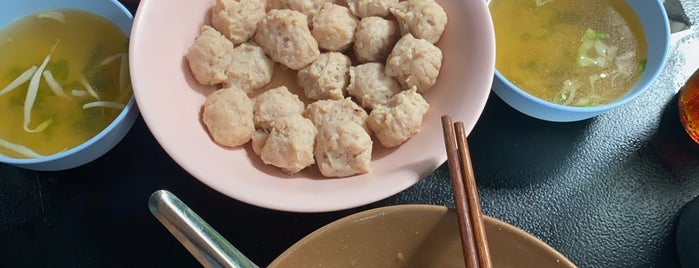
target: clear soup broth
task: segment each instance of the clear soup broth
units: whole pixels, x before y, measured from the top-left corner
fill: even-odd
[[[639,79],[644,69],[647,55],[647,45],[641,22],[633,10],[625,0],[491,0],[489,5],[495,29],[496,39],[496,68],[506,78],[521,89],[541,99],[564,105],[575,106],[592,106],[608,103],[622,97]]]
[[[17,158],[28,158],[54,154],[74,147],[93,137],[114,120],[132,96],[127,61],[128,38],[118,27],[103,17],[84,11],[69,9],[62,9],[43,12],[26,16],[5,27],[0,33],[0,105],[0,155]],[[23,82],[13,89],[9,86],[18,78]],[[32,93],[31,84],[38,81],[38,88]]]

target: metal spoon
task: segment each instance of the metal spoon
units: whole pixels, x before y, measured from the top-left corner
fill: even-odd
[[[221,267],[254,268],[258,267],[238,250],[171,192],[164,190],[158,190],[151,195],[149,199],[149,208],[151,212],[204,267]]]

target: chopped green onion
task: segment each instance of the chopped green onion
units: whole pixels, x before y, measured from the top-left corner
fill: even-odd
[[[588,56],[588,51],[594,48],[595,38],[595,34],[592,29],[588,28],[584,33],[581,44],[578,51],[578,65],[584,67],[590,66],[595,64],[595,60]]]
[[[578,65],[582,67],[585,67],[593,65],[596,63],[595,60],[587,56],[583,55],[584,56],[580,56],[578,60]]]
[[[556,99],[560,104],[565,105],[569,105],[573,100],[576,96],[577,91],[580,87],[580,83],[571,81],[572,80],[568,80],[564,81],[563,86],[560,92],[557,96]]]
[[[643,58],[645,59],[641,59],[638,66],[637,65],[637,69],[638,73],[642,73],[645,69],[647,64],[647,59]]]
[[[38,67],[37,66],[33,66],[21,74],[14,80],[4,88],[0,91],[0,96],[1,96],[9,92],[28,81],[29,81],[34,74]]]
[[[47,83],[50,89],[58,96],[63,98],[68,99],[69,97],[64,91],[60,84],[59,84],[53,76],[50,70],[47,70],[43,72],[43,76]]]
[[[29,126],[31,119],[31,111],[35,101],[39,86],[41,76],[45,68],[51,57],[51,54],[48,54],[40,66],[33,75],[31,79],[29,84],[27,93],[24,104],[24,118],[23,127],[26,132],[35,133],[41,132],[52,123],[52,119],[49,119],[43,122],[38,126],[34,129],[30,129]]]
[[[594,40],[596,37],[596,31],[592,30],[591,28],[587,28],[584,33],[584,37],[585,39]]]
[[[125,105],[121,103],[112,101],[95,101],[97,102],[92,102],[84,104],[83,107],[84,111],[86,109],[101,107],[104,108],[110,108],[122,110],[125,108]]]
[[[596,31],[595,34],[596,38],[601,39],[609,39],[610,35],[607,33],[602,32],[598,31]]]
[[[51,71],[53,77],[57,79],[58,80],[64,80],[64,81],[68,79],[69,72],[69,68],[66,59],[62,59],[58,60],[54,59],[47,65],[46,69]]]
[[[88,62],[82,71],[83,76],[92,78],[91,77],[99,70],[99,65],[104,59],[108,57],[107,54],[106,49],[102,46],[97,46],[92,53]]]
[[[567,100],[568,96],[566,93],[561,93],[563,92],[559,93],[556,97],[556,100],[559,102],[563,102]]]
[[[578,51],[577,62],[579,66],[584,67],[595,65],[604,68],[613,61],[617,54],[618,48],[619,47],[606,45],[602,40],[610,38],[609,34],[593,30],[589,28],[584,31],[581,44]],[[596,53],[595,57],[590,56],[590,51],[594,51]]]
[[[8,149],[13,151],[25,157],[32,158],[36,158],[41,157],[44,155],[39,154],[27,147],[17,144],[12,143],[6,140],[0,138],[0,146],[1,146]]]

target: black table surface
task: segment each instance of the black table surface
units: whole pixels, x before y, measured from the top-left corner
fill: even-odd
[[[650,90],[628,105],[589,120],[569,123],[552,123],[531,118],[513,110],[492,93],[478,124],[469,136],[474,167],[485,214],[501,219],[525,230],[547,242],[581,267],[675,267],[679,265],[674,234],[678,214],[682,206],[699,194],[699,146],[690,140],[679,122],[676,101],[681,68],[685,62],[676,55],[677,37],[666,68]],[[197,262],[185,249],[149,212],[146,199],[156,190],[167,189],[178,196],[233,244],[259,265],[266,265],[287,248],[319,227],[352,213],[380,206],[417,203],[453,206],[447,169],[444,165],[412,187],[384,200],[358,208],[334,212],[307,214],[274,211],[245,204],[223,195],[201,183],[178,166],[162,149],[139,117],[133,128],[120,144],[103,157],[82,167],[58,172],[35,172],[0,164],[0,267],[69,266],[85,267],[104,266],[199,266]],[[132,12],[136,10],[136,1],[125,1]],[[435,146],[443,146],[442,141],[435,141]]]

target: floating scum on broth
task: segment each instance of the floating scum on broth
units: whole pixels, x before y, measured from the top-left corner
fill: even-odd
[[[58,9],[28,15],[7,26],[0,33],[0,84],[0,155],[15,158],[32,158],[54,154],[74,147],[92,138],[115,119],[132,96],[127,62],[128,38],[118,27],[106,19],[89,12],[73,9]]]
[[[545,100],[563,105],[578,106],[591,106],[604,104],[622,97],[639,79],[643,71],[647,55],[647,44],[640,20],[625,0],[532,0],[524,1],[502,0],[491,0],[489,4],[495,29],[497,50],[496,57],[496,69],[511,82],[528,93]]]

